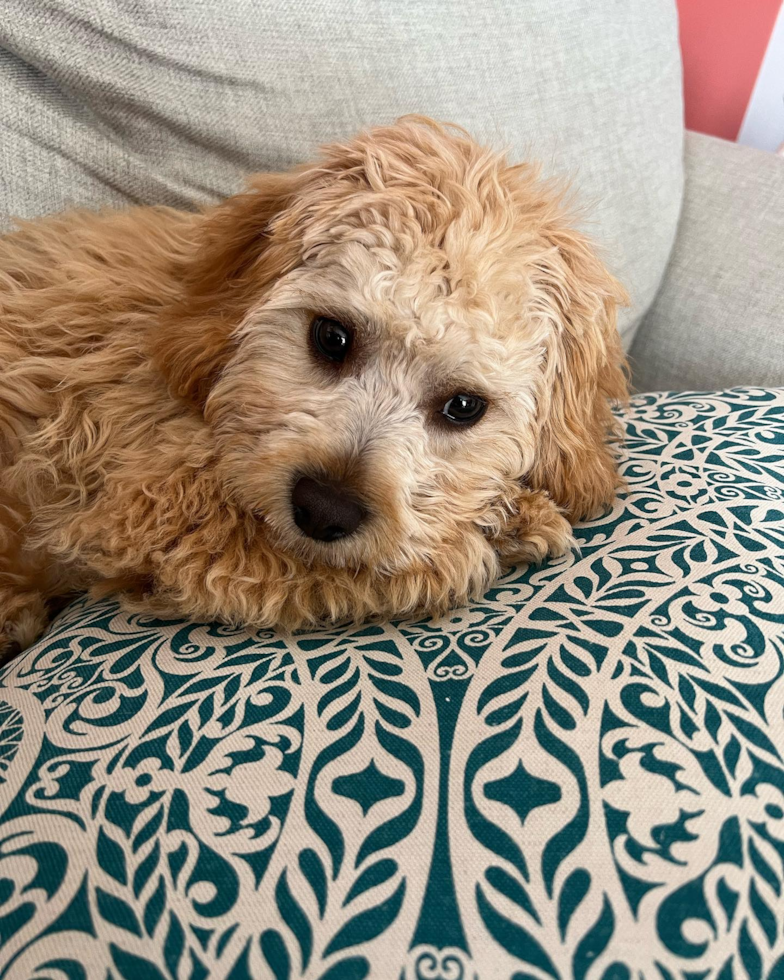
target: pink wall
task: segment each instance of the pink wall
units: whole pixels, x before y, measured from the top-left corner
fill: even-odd
[[[733,140],[737,138],[782,0],[678,0],[681,28],[681,42],[684,64],[684,81],[687,128]]]

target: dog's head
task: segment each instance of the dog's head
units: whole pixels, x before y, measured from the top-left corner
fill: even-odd
[[[614,317],[622,292],[581,235],[572,229],[558,193],[528,165],[509,166],[503,157],[476,145],[463,132],[410,118],[325,150],[321,161],[285,174],[259,174],[245,192],[216,207],[202,219],[199,249],[188,272],[183,302],[158,342],[157,354],[173,392],[197,406],[214,433],[227,494],[264,523],[269,546],[302,576],[323,583],[339,573],[358,583],[336,612],[349,615],[443,606],[487,585],[497,571],[496,545],[523,486],[547,492],[572,520],[590,515],[612,500],[618,479],[608,444],[609,401],[627,391]],[[324,605],[323,589],[314,587],[314,611]]]

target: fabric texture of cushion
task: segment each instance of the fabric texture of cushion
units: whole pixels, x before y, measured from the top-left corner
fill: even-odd
[[[0,680],[0,968],[3,978],[275,978],[450,980],[521,978],[781,978],[784,967],[784,392],[745,389],[719,394],[643,395],[628,410],[624,469],[629,489],[609,515],[580,527],[581,554],[506,576],[483,601],[444,619],[281,636],[121,613],[114,602],[76,602],[40,643],[6,668]]]
[[[185,207],[232,193],[250,171],[283,169],[310,157],[317,145],[414,111],[461,124],[479,138],[511,149],[514,158],[539,158],[548,171],[572,178],[592,220],[588,227],[633,298],[621,326],[627,343],[659,284],[674,238],[682,191],[682,115],[681,74],[674,0],[534,0],[511,4],[502,0],[431,0],[427,3],[354,0],[350,2],[255,0],[46,0],[4,0],[0,36],[0,223],[12,216],[30,217],[76,205],[159,203]]]
[[[695,133],[686,134],[686,191],[677,239],[663,284],[637,335],[632,352],[635,386],[640,390],[707,388],[750,385],[784,386],[784,161],[778,156]]]

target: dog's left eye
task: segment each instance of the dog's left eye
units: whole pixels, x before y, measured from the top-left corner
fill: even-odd
[[[479,421],[486,411],[487,405],[486,401],[478,395],[459,393],[452,396],[443,406],[441,413],[448,422],[457,425],[471,425]]]
[[[352,330],[336,320],[330,318],[318,316],[313,321],[311,328],[311,336],[313,344],[317,352],[329,360],[339,363],[345,360],[352,346],[353,336]]]

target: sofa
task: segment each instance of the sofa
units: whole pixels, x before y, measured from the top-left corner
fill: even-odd
[[[619,325],[638,394],[619,413],[626,433],[620,460],[627,486],[609,512],[577,528],[580,551],[537,568],[511,568],[482,600],[442,618],[340,627],[293,635],[128,613],[117,598],[75,600],[40,641],[0,671],[0,979],[5,980],[205,980],[534,980],[783,980],[784,970],[784,160],[684,130],[676,10],[673,0],[429,0],[274,3],[269,0],[4,0],[0,37],[0,223],[72,207],[159,203],[191,208],[239,189],[244,175],[305,160],[317,144],[411,111],[459,122],[475,134],[572,181],[583,224],[631,295]]]

